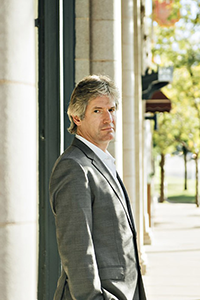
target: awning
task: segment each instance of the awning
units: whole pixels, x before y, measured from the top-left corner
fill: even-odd
[[[145,100],[151,99],[152,96],[154,92],[159,90],[170,83],[173,79],[173,67],[159,67],[158,70],[158,72],[154,72],[154,71],[147,68],[143,77],[142,75],[142,99]]]
[[[152,96],[151,99],[147,100],[146,101],[146,112],[153,112],[151,113],[160,112],[170,112],[171,108],[171,103],[170,99],[169,99],[159,90],[157,91],[155,91]]]

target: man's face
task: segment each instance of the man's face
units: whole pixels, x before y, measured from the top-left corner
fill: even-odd
[[[77,134],[83,137],[92,143],[100,148],[104,151],[107,149],[109,142],[113,139],[115,134],[116,118],[116,108],[115,101],[106,96],[100,96],[90,101],[87,107],[85,112],[85,116],[83,120],[75,116],[73,117],[74,121],[77,126]]]

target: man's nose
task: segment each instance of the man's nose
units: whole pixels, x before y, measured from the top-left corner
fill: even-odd
[[[111,112],[110,111],[106,111],[104,114],[104,123],[109,123],[113,121],[113,117]]]

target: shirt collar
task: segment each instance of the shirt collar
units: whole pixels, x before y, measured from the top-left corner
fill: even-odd
[[[106,150],[106,152],[105,152],[98,147],[81,136],[80,135],[76,135],[76,138],[80,140],[86,144],[101,160],[106,166],[114,177],[115,179],[116,177],[116,171],[115,164],[115,160],[110,153]]]

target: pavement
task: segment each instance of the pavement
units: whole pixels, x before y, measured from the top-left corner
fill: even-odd
[[[143,278],[148,300],[200,300],[200,206],[198,209],[195,204],[174,204],[165,202],[163,203],[156,203],[154,208],[153,217],[152,233],[153,239],[152,245],[144,246],[147,257],[147,271]]]

